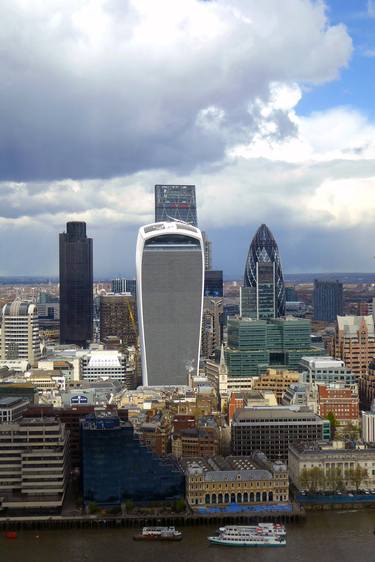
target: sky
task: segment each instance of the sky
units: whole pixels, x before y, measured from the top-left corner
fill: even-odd
[[[0,15],[0,275],[56,275],[58,271],[58,233],[63,231],[68,220],[86,220],[88,233],[94,240],[94,276],[134,275],[135,249],[138,227],[154,220],[154,185],[160,183],[196,184],[199,225],[213,242],[213,263],[228,278],[242,278],[248,247],[259,224],[267,223],[278,243],[284,270],[289,273],[312,272],[375,272],[375,0],[163,0],[1,0]]]

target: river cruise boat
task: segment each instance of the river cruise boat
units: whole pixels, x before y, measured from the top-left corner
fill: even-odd
[[[239,532],[253,532],[262,533],[268,535],[282,536],[286,536],[286,530],[285,526],[281,524],[267,523],[259,523],[254,526],[228,526],[219,528],[219,532],[233,533],[237,534]]]
[[[286,539],[285,535],[281,535],[257,527],[238,528],[232,527],[219,530],[218,534],[207,538],[211,544],[226,546],[255,547],[269,547],[286,546]]]
[[[146,540],[153,541],[151,540],[162,541],[178,541],[182,539],[182,533],[176,529],[172,526],[173,527],[144,527],[135,535],[133,537],[134,540]]]

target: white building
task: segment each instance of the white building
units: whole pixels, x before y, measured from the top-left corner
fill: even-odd
[[[301,358],[300,364],[303,369],[302,376],[302,382],[314,384],[321,383],[327,384],[334,383],[342,383],[346,385],[352,385],[357,383],[357,378],[345,365],[344,361],[332,358],[333,357],[306,356]]]
[[[136,255],[137,285],[137,305],[141,347],[143,385],[186,385],[190,375],[198,374],[201,340],[201,324],[203,308],[204,274],[205,269],[203,241],[200,229],[182,222],[161,222],[141,227],[138,235]]]
[[[26,301],[15,300],[14,302],[5,305],[2,310],[1,350],[1,360],[11,360],[18,359],[25,360],[32,365],[36,365],[41,355],[40,346],[38,316],[36,304]]]
[[[21,418],[23,413],[29,405],[29,401],[20,398],[8,396],[6,397],[0,398],[0,424],[15,421]]]
[[[371,407],[371,411],[362,411],[361,416],[362,438],[365,443],[375,443],[375,406],[374,401]]]
[[[108,380],[115,381],[133,388],[133,381],[129,380],[130,376],[133,378],[134,370],[130,373],[127,372],[126,363],[126,358],[124,354],[116,350],[91,350],[81,355],[81,379],[91,382],[96,382],[100,380]]]

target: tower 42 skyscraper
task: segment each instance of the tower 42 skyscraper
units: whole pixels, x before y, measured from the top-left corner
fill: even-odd
[[[203,241],[200,230],[190,225],[177,222],[164,222],[147,225],[139,229],[136,257],[137,281],[137,301],[142,360],[143,385],[178,385],[187,384],[189,372],[196,375],[198,367],[201,337],[201,323],[203,303],[204,263]]]
[[[275,318],[285,315],[285,289],[278,246],[269,228],[263,223],[257,231],[251,243],[245,266],[244,283],[244,287],[241,297],[241,315],[259,319]]]
[[[60,342],[65,343],[86,346],[88,341],[92,339],[93,333],[93,250],[92,239],[86,237],[86,222],[67,222],[67,233],[61,233],[59,239],[60,275]]]

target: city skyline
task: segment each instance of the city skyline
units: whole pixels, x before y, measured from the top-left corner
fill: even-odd
[[[131,2],[122,7],[116,2],[104,3],[97,0],[63,4],[54,0],[34,9],[34,1],[16,3],[6,0],[1,7],[2,20],[9,23],[0,45],[5,54],[0,63],[5,85],[0,94],[2,163],[0,167],[0,231],[3,243],[0,252],[0,275],[55,273],[57,269],[55,234],[70,220],[85,220],[96,243],[96,274],[107,277],[118,270],[117,256],[121,254],[124,274],[133,274],[137,229],[153,220],[153,192],[155,184],[196,184],[199,224],[213,242],[215,267],[230,277],[238,276],[250,233],[262,222],[269,224],[282,250],[284,269],[290,272],[373,271],[375,263],[368,243],[375,235],[375,161],[373,92],[374,43],[371,31],[375,12],[373,2],[366,0],[287,1],[287,7],[274,0],[265,5],[241,0],[210,2],[187,0],[176,8],[171,0],[156,4]]]

